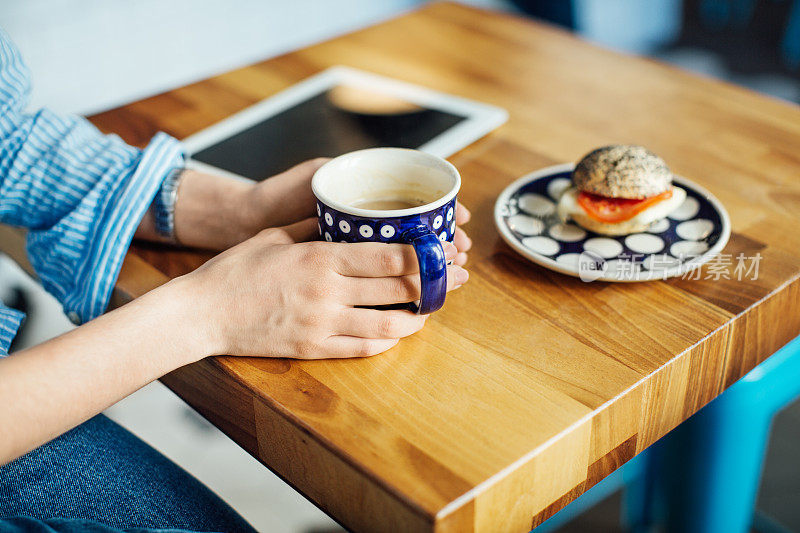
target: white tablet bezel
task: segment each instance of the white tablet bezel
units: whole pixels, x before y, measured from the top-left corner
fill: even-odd
[[[442,157],[447,157],[487,134],[507,121],[508,111],[498,107],[450,95],[408,83],[345,66],[335,66],[325,70],[186,138],[183,142],[188,157],[266,119],[337,85],[350,84],[388,94],[427,108],[464,116],[466,119],[422,145],[417,149]],[[201,170],[242,178],[235,174],[189,158],[187,166]]]

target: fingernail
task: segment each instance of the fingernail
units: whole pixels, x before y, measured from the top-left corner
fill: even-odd
[[[460,267],[456,269],[455,276],[455,281],[456,285],[463,285],[469,278],[469,272],[464,269]]]
[[[446,258],[451,259],[457,255],[458,251],[455,245],[449,242],[443,243],[443,247],[445,254]]]

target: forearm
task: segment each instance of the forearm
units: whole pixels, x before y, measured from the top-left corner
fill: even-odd
[[[187,307],[191,292],[184,278],[179,278],[123,307],[100,317],[68,333],[43,344],[0,360],[0,426],[3,437],[0,441],[0,464],[4,464],[79,424],[148,383],[176,368],[199,359],[213,351],[207,331],[192,325],[205,323],[190,313],[198,313],[198,308]]]

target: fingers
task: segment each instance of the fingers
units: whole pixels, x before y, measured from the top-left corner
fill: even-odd
[[[319,232],[316,218],[308,218],[282,228],[290,237],[295,242],[303,242],[315,240],[319,237]]]
[[[472,248],[472,241],[460,227],[457,227],[454,236],[454,243],[458,250],[458,253],[453,261],[454,265],[463,266],[467,263],[467,252]],[[471,219],[471,212],[461,204],[457,202],[456,211],[456,222],[458,226],[466,223]]]
[[[459,253],[466,253],[471,249],[472,245],[472,240],[469,238],[464,230],[460,228],[457,228],[454,237],[454,243]]]
[[[391,310],[385,311],[373,309],[348,308],[342,310],[334,324],[335,335],[330,336],[313,349],[304,354],[298,354],[297,357],[310,359],[335,358],[368,357],[388,350],[397,344],[400,338],[407,337],[422,329],[429,315],[418,315],[404,310]]]
[[[313,174],[329,159],[325,158],[318,158],[304,162],[265,180],[257,185],[253,197],[255,216],[261,227],[272,227],[283,226],[300,221],[315,214],[315,200],[311,188],[311,181]]]
[[[324,343],[324,348],[316,358],[338,358],[369,357],[386,351],[395,346],[400,340],[396,338],[390,339],[371,339],[352,336],[340,335],[335,335],[328,338]]]
[[[373,339],[396,339],[408,336],[422,329],[428,315],[420,315],[403,310],[382,310],[346,307],[340,315],[335,326],[337,332],[343,335]]]
[[[269,228],[259,232],[250,242],[257,242],[262,245],[267,244],[271,245],[274,244],[292,244],[295,242],[291,235],[286,230],[286,228]]]
[[[459,225],[466,224],[471,218],[471,214],[469,210],[461,204],[462,203],[457,202],[456,207],[456,224]]]
[[[303,162],[290,168],[282,173],[275,175],[272,179],[278,178],[281,179],[285,179],[289,178],[294,179],[310,178],[318,169],[330,160],[330,158],[322,157],[309,160]]]
[[[418,273],[404,276],[376,278],[345,278],[343,285],[343,303],[347,305],[357,305],[370,306],[412,302],[419,299],[421,292],[420,287],[421,281]],[[459,266],[452,265],[447,268],[447,291],[460,287],[469,277],[467,271]]]
[[[308,218],[299,222],[285,226],[276,228],[268,228],[260,231],[255,238],[262,244],[292,244],[299,242],[307,241],[318,236],[318,231],[316,219],[312,218]]]
[[[413,247],[409,245],[399,244],[366,243],[339,244],[335,256],[335,268],[339,274],[350,277],[363,278],[394,277],[413,274],[419,271],[419,263]],[[454,259],[457,253],[456,247],[450,243],[443,243],[445,254],[447,260]]]

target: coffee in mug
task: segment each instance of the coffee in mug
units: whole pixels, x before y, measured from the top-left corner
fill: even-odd
[[[371,210],[394,210],[414,208],[424,205],[430,201],[425,195],[418,191],[407,190],[401,191],[388,191],[382,192],[372,197],[366,197],[357,199],[351,202],[352,207]]]

